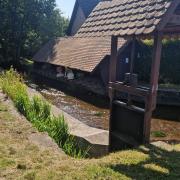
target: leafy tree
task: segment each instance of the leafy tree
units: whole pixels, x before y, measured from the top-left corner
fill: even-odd
[[[56,8],[55,0],[0,0],[0,23],[1,21],[0,28],[0,62],[4,61],[6,63],[10,62],[10,64],[15,64],[15,65],[19,64],[20,58],[31,57],[40,46],[47,41],[52,38],[65,35],[66,30],[68,23],[68,19],[62,16],[62,14],[60,10]]]

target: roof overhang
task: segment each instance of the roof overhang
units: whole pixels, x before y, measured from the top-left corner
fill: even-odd
[[[180,0],[160,0],[156,2],[162,1],[160,2],[166,2],[166,6],[162,8],[158,15],[155,15],[158,17],[156,22],[146,29],[146,25],[142,26],[142,28],[139,24],[135,24],[141,28],[136,28],[135,28],[131,30],[131,24],[125,28],[122,27],[125,24],[121,22],[122,20],[117,19],[118,17],[114,19],[113,20],[115,22],[119,20],[121,24],[117,24],[123,30],[119,33],[118,29],[115,29],[116,25],[116,24],[112,26],[112,30],[108,30],[105,26],[104,24],[108,25],[109,27],[108,22],[112,22],[112,20],[100,20],[97,22],[95,21],[99,18],[97,14],[103,14],[103,12],[98,12],[99,9],[103,7],[97,7],[92,13],[80,30],[77,35],[77,37],[101,36],[105,35],[109,35],[116,36],[128,39],[133,37],[136,36],[136,38],[146,39],[152,38],[152,36],[158,32],[159,32],[163,33],[163,37],[168,38],[180,38]],[[108,13],[108,9],[108,7],[112,8],[115,3],[115,2],[119,2],[116,0],[108,2],[104,2],[106,7],[104,7],[104,8],[106,12],[104,13]],[[128,9],[130,10],[125,11],[125,13],[130,14],[133,9]],[[129,16],[130,20],[129,22],[131,22],[133,17]],[[102,29],[98,24],[102,24],[103,28]],[[127,2],[128,3],[130,1],[126,0],[121,3]],[[139,13],[137,18],[140,18],[141,14]],[[104,14],[106,15],[108,19],[108,14]],[[139,23],[141,23],[142,24],[143,23],[139,21]],[[113,13],[114,12],[109,12],[109,13]],[[163,8],[167,9],[163,10]],[[148,23],[147,21],[146,19],[146,23]],[[155,11],[158,11],[158,7],[157,10]],[[138,0],[137,3],[139,3]],[[140,4],[137,5],[140,6]],[[97,27],[94,26],[97,25]],[[144,7],[145,9],[145,4]],[[147,12],[146,13],[148,16]],[[123,17],[126,18],[128,17]]]

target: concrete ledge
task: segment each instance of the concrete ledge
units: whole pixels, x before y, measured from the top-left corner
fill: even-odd
[[[65,112],[53,105],[51,105],[52,109],[52,113],[56,116],[61,115],[63,114],[68,125],[70,130],[70,134],[74,136],[80,143],[83,146],[88,146],[90,147],[89,154],[94,157],[97,157],[102,156],[108,154],[109,136],[109,132],[105,130],[94,128],[87,125],[81,122]],[[38,92],[35,90],[31,88],[28,88],[28,90],[30,97],[37,95],[42,97],[42,95]]]

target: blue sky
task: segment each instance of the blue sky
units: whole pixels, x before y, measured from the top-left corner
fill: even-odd
[[[65,16],[70,18],[71,16],[72,11],[74,6],[75,0],[56,0],[58,7],[60,8],[64,15]]]

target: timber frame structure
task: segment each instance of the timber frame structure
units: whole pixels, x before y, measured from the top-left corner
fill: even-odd
[[[111,105],[111,110],[112,112],[113,102],[115,98],[115,91],[119,91],[128,93],[130,95],[142,96],[145,100],[145,108],[144,113],[145,111],[143,130],[143,136],[142,143],[149,143],[150,141],[151,118],[153,112],[156,108],[156,103],[158,86],[158,82],[160,65],[162,46],[162,41],[163,37],[168,38],[178,37],[180,33],[180,26],[179,27],[176,25],[180,25],[180,19],[180,15],[174,15],[173,12],[175,11],[175,7],[179,7],[178,6],[180,2],[176,1],[174,4],[174,8],[166,14],[166,16],[163,21],[163,22],[154,33],[151,34],[154,40],[154,46],[153,50],[151,70],[150,81],[150,86],[149,90],[138,88],[132,86],[124,85],[123,82],[116,82],[116,77],[117,51],[117,46],[118,36],[112,36],[111,43],[111,57],[110,72],[109,93]],[[135,45],[133,45],[131,51],[131,67],[130,74],[132,78],[133,73],[133,69],[135,50]],[[136,35],[127,38],[133,40],[134,42],[136,38],[141,38],[141,36],[136,36]],[[110,122],[110,133],[112,132],[111,127],[112,127],[113,119],[111,119]],[[112,144],[111,140],[111,134],[110,137],[110,150],[112,149],[111,144]],[[167,26],[166,26],[169,22],[171,24]],[[143,35],[142,38],[146,38]]]
[[[113,0],[111,1],[105,2],[98,5],[78,32],[78,37],[91,36],[111,35],[111,50],[110,73],[109,91],[111,116],[110,117],[110,124],[109,149],[110,151],[118,149],[120,148],[116,146],[119,141],[114,140],[114,138],[118,139],[127,143],[130,145],[136,145],[150,142],[150,138],[151,120],[152,114],[156,107],[159,73],[163,38],[179,38],[180,32],[180,0],[154,0],[150,1],[146,0],[125,0],[123,1]],[[150,79],[150,89],[145,89],[132,84],[133,76],[133,70],[135,55],[135,39],[154,39],[154,46],[152,60]],[[134,41],[131,51],[131,56],[130,81],[130,85],[123,82],[117,82],[116,79],[117,55],[118,37]],[[138,128],[139,132],[135,132],[135,134],[130,133],[131,137],[127,136],[126,130],[123,129],[121,133],[122,128],[117,128],[118,125],[127,128],[131,127],[131,132],[135,128],[133,122],[131,125],[133,115],[129,115],[133,111],[142,120]],[[132,105],[131,98],[132,95],[143,97],[145,104],[145,108],[141,109]],[[121,102],[116,100],[116,92],[124,92],[128,94],[127,102]],[[118,106],[122,107],[116,112],[114,111],[115,105]],[[137,135],[142,137],[138,138],[133,138]],[[119,124],[116,121],[125,121]],[[114,12],[113,16],[110,12]],[[118,114],[120,110],[122,113]]]

